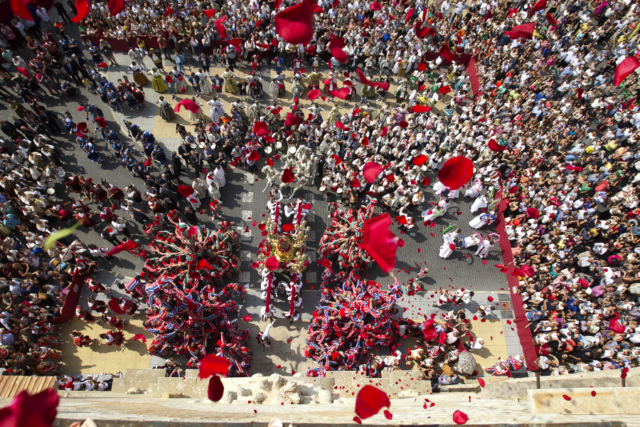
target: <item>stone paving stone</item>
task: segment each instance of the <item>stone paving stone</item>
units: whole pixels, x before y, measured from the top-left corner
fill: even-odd
[[[306,277],[307,283],[309,283],[313,284],[317,283],[317,274],[315,271],[311,271],[306,273]]]
[[[316,262],[317,258],[317,255],[315,250],[307,250],[306,253],[309,259],[309,263]]]
[[[241,198],[243,203],[253,203],[253,197],[254,193],[252,192],[244,192],[246,193],[242,193]]]

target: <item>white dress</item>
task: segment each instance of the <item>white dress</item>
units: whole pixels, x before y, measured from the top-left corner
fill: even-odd
[[[422,212],[421,215],[423,217],[423,221],[425,222],[432,221],[440,216],[444,215],[447,211],[440,209],[430,209]]]
[[[467,237],[462,236],[463,246],[464,248],[468,248],[473,246],[477,246],[483,240],[481,235],[479,233],[475,233],[471,236]]]
[[[494,218],[492,215],[488,214],[482,214],[480,215],[475,217],[471,220],[469,224],[472,228],[477,229],[481,228],[486,225],[490,223]]]
[[[200,85],[202,93],[202,94],[207,96],[213,93],[212,83],[210,80],[208,76],[204,75],[201,76]]]
[[[433,187],[434,192],[438,195],[439,195],[448,188],[446,187],[440,181],[436,183],[435,183]]]
[[[481,242],[478,246],[478,248],[475,254],[481,258],[485,258],[487,257],[489,253],[489,249],[493,246],[488,239],[486,239]]]
[[[474,198],[478,197],[480,191],[482,191],[482,183],[478,180],[476,180],[474,184],[466,190],[464,196]]]
[[[214,171],[214,179],[218,185],[219,188],[223,188],[225,186],[226,182],[226,181],[223,169],[220,165]]]
[[[171,73],[175,74],[173,78],[176,85],[176,91],[177,93],[181,93],[186,92],[187,88],[186,79],[184,74],[180,72],[175,72],[175,71]]]
[[[208,190],[210,197],[214,199],[219,200],[221,199],[221,194],[217,185],[215,181],[212,181],[209,186]]]
[[[455,249],[454,241],[458,234],[459,233],[451,232],[453,233],[448,233],[443,236],[444,242],[439,251],[439,256],[442,258],[449,258],[453,253]]]
[[[206,103],[211,106],[210,111],[210,118],[212,122],[218,124],[221,118],[226,114],[223,108],[223,103],[218,100],[211,100]]]
[[[196,193],[195,193],[190,196],[189,196],[188,200],[194,210],[197,211],[201,205],[201,201],[200,200],[197,196]]]
[[[486,208],[488,204],[487,201],[486,196],[483,195],[475,199],[475,200],[471,207],[471,213],[475,213],[476,212],[480,209],[482,208]]]

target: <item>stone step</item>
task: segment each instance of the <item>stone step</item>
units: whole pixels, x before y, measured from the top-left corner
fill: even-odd
[[[299,374],[292,377],[284,376],[284,379],[306,384],[308,388],[321,387],[330,391],[335,397],[354,397],[360,389],[366,385],[371,385],[386,391],[391,399],[403,396],[427,394],[431,392],[430,381],[418,381],[414,371],[390,371],[386,370],[381,373],[382,378],[366,378],[360,371],[328,371],[326,377],[305,377]],[[131,388],[137,388],[146,392],[151,397],[161,397],[166,393],[181,394],[186,397],[195,398],[207,397],[207,388],[208,380],[201,381],[197,378],[199,370],[193,369],[187,370],[185,378],[165,377],[165,370],[158,370],[130,369],[125,371],[124,378],[114,379],[112,391],[116,393],[125,393]],[[259,374],[250,377],[222,378],[225,389],[238,388],[250,388],[261,379],[269,379]]]
[[[600,387],[621,387],[620,370],[608,370],[605,371],[582,373],[560,376],[542,376],[540,379],[540,389],[546,389],[581,388],[588,388],[596,384]],[[533,390],[537,389],[536,377],[528,377],[526,378],[512,378],[501,381],[495,381],[487,382],[479,395],[480,398],[493,399],[506,399],[527,398],[529,390]],[[626,387],[640,387],[640,368],[631,368],[626,379]]]
[[[115,378],[112,385],[112,392],[117,393],[126,393],[129,389],[134,387],[145,391],[151,383],[157,383],[158,379],[165,377],[165,370],[161,369],[126,369],[122,378]]]
[[[564,414],[569,413],[575,415],[609,414],[616,415],[635,415],[640,414],[640,407],[638,403],[640,396],[640,389],[636,387],[590,387],[588,388],[561,388],[528,390],[528,395],[533,414]],[[570,400],[565,399],[564,396],[569,396]]]
[[[149,384],[146,388],[148,397],[162,397],[165,393],[176,394],[180,394],[184,397],[193,398],[207,398],[208,379],[204,380],[199,380],[196,375],[188,375],[184,378],[159,378],[156,383]],[[311,395],[314,387],[322,387],[327,390],[332,391],[334,380],[329,378],[316,378],[297,376],[295,377],[282,377],[288,381],[293,381],[300,384],[300,393],[303,395]],[[222,378],[222,382],[226,390],[241,389],[252,390],[260,380],[269,380],[270,377],[254,376],[252,377]]]
[[[361,371],[335,371],[327,372],[327,378],[334,378],[335,382],[331,391],[341,397],[354,397],[363,386],[367,385],[372,385],[386,392],[390,398],[397,398],[401,396],[429,394],[431,391],[431,385],[429,381],[419,381],[418,376],[419,372],[402,370],[383,370],[381,373],[381,378],[366,378]],[[409,390],[415,390],[411,393]]]
[[[390,398],[394,398],[402,396],[413,396],[429,394],[432,390],[430,381],[426,380],[419,380],[420,372],[416,371],[396,370],[391,371],[385,371],[389,373],[388,381],[388,385],[383,389],[389,394]]]
[[[147,390],[147,396],[160,398],[164,393],[180,394],[186,397],[196,398],[200,397],[206,397],[206,382],[204,389],[204,396],[202,394],[202,387],[198,386],[204,382],[199,381],[195,378],[166,377],[162,378],[159,378],[157,382],[149,384]]]

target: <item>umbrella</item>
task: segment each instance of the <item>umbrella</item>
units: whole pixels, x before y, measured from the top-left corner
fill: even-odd
[[[473,374],[476,370],[476,366],[477,364],[474,357],[471,353],[465,351],[460,353],[458,359],[456,366],[456,370],[463,375],[469,376]]]

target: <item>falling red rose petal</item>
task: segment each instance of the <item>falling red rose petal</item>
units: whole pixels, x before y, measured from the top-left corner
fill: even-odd
[[[474,169],[473,161],[463,156],[459,156],[448,159],[438,173],[438,177],[442,184],[451,190],[456,190],[462,187],[470,180],[473,175]]]
[[[464,413],[458,410],[456,410],[453,414],[453,421],[457,424],[465,424],[468,420],[468,416]]]
[[[366,384],[358,393],[356,398],[355,413],[362,419],[366,419],[376,414],[384,407],[390,407],[390,401],[388,395],[380,389]]]
[[[206,379],[212,375],[217,374],[227,376],[230,363],[227,359],[222,357],[210,354],[202,358],[199,363],[199,372],[198,377],[201,379]]]
[[[213,375],[209,381],[208,390],[208,396],[209,400],[216,402],[222,398],[224,391],[224,386],[219,376]]]

